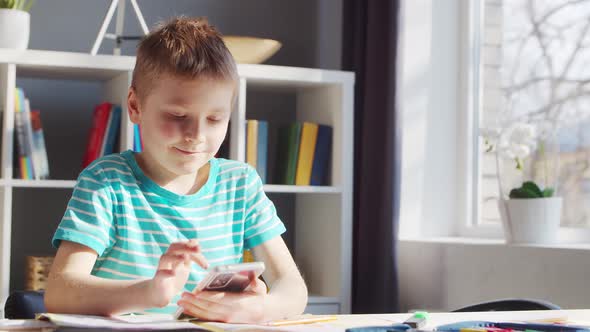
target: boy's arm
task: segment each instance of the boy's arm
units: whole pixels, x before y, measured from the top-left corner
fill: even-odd
[[[264,310],[266,317],[265,321],[280,319],[301,314],[305,309],[308,297],[307,288],[303,279],[282,237],[278,236],[251,249],[256,261],[264,261],[266,269],[263,275],[265,281],[269,284],[270,288]]]
[[[111,280],[90,275],[98,254],[93,250],[83,245],[68,241],[61,242],[52,266],[45,295],[45,304],[48,312],[102,315],[110,315],[141,310],[152,307],[161,307],[167,305],[173,296],[177,294],[186,282],[191,264],[195,262],[206,268],[207,262],[200,252],[200,248],[196,240],[172,244],[160,259],[156,274],[153,279],[135,280]]]
[[[62,241],[54,260],[48,280],[48,284],[45,296],[46,309],[50,312],[102,315],[109,315],[141,309],[150,305],[152,301],[149,297],[148,284],[147,280],[138,281],[118,280],[110,280],[89,275],[97,258],[96,252],[85,246],[70,241]]]

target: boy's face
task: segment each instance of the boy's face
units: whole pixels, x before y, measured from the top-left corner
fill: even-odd
[[[141,126],[143,146],[143,153],[146,160],[152,163],[151,167],[175,175],[195,174],[203,166],[217,153],[226,135],[232,107],[232,100],[235,88],[235,82],[205,78],[191,79],[176,77],[169,75],[162,75],[145,97],[141,101],[134,90],[130,89],[128,100],[128,108],[131,121]]]

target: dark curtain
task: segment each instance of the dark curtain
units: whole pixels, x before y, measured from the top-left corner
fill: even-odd
[[[343,69],[356,72],[355,94],[354,199],[353,270],[352,313],[398,312],[398,291],[396,247],[400,200],[401,136],[401,118],[396,100],[397,45],[399,29],[400,0],[344,0],[343,12]]]

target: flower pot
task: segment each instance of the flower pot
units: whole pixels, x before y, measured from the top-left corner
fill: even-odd
[[[562,197],[549,197],[547,198],[516,199],[500,200],[499,205],[505,235],[507,243],[524,244],[549,244],[557,242],[557,235],[560,224],[562,201]]]
[[[9,48],[23,50],[28,49],[30,25],[30,14],[24,11],[11,9],[0,9],[0,48]]]

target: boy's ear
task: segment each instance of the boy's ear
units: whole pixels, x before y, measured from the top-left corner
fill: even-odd
[[[139,124],[141,115],[140,108],[139,98],[134,88],[130,87],[128,91],[127,106],[129,117],[132,123],[137,124]]]

